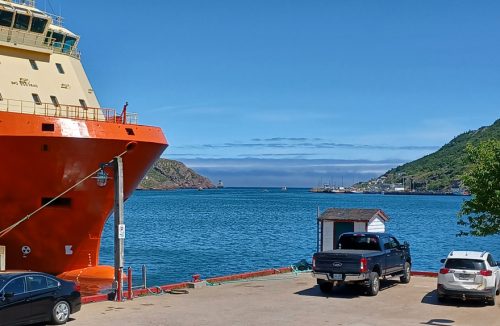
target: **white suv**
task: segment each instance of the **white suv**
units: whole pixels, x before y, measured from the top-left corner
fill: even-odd
[[[496,262],[490,253],[486,252],[462,251],[452,251],[447,258],[440,261],[445,264],[440,270],[438,276],[437,288],[438,300],[442,302],[446,298],[458,298],[464,300],[471,298],[487,299],[490,305],[495,305],[495,297],[500,293],[500,262]]]

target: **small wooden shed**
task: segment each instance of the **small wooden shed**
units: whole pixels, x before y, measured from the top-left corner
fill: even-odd
[[[346,232],[385,232],[385,224],[390,218],[380,209],[364,209],[342,208],[329,208],[320,215],[318,209],[317,229],[318,227],[317,242],[317,251],[324,251],[334,249],[340,235]]]

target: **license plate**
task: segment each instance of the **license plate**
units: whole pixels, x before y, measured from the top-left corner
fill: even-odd
[[[474,275],[466,274],[457,274],[458,279],[465,280],[466,280],[470,279],[474,277]]]
[[[343,275],[341,274],[333,274],[333,279],[336,280],[341,280],[343,279]]]

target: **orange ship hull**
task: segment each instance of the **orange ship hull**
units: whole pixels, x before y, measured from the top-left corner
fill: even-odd
[[[0,171],[0,231],[10,226],[42,206],[46,202],[71,187],[100,167],[125,151],[127,147],[134,148],[123,156],[124,182],[124,197],[128,199],[152,164],[157,160],[168,144],[160,128],[145,126],[98,121],[90,121],[12,113],[0,112]],[[114,201],[113,172],[109,169],[110,180],[106,186],[100,188],[94,178],[90,178],[49,206],[41,210],[0,238],[0,245],[6,246],[6,265],[8,269],[21,269],[41,271],[57,275],[64,272],[98,266],[101,235],[105,223],[113,208]]]

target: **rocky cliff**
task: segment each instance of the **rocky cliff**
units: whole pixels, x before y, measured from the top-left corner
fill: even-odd
[[[148,172],[137,188],[143,190],[150,189],[148,190],[155,189],[163,190],[183,188],[185,189],[194,188],[194,189],[201,188],[205,189],[215,187],[208,178],[201,176],[191,169],[187,167],[182,163],[174,160],[163,159],[159,159]]]

